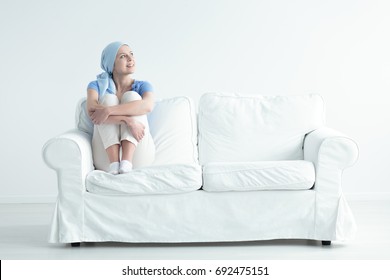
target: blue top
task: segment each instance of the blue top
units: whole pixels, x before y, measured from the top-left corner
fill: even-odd
[[[132,83],[131,91],[135,91],[136,92],[142,97],[142,96],[144,92],[153,91],[153,87],[152,86],[149,82],[145,81],[142,81],[134,80],[133,85]],[[101,98],[98,82],[97,80],[96,80],[89,83],[87,88],[90,88],[96,90],[99,94],[99,99]],[[108,88],[106,92],[109,94],[116,94],[109,89]]]

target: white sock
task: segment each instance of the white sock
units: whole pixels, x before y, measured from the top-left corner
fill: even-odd
[[[122,160],[120,163],[119,173],[121,174],[128,173],[132,170],[132,163],[130,161],[126,160]]]
[[[119,162],[114,162],[110,164],[108,173],[115,175],[117,175],[119,172]]]

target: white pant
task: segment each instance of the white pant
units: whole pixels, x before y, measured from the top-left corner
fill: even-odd
[[[110,162],[106,150],[106,148],[116,144],[120,144],[122,140],[130,141],[136,145],[136,149],[134,153],[132,162],[134,168],[150,165],[154,161],[155,155],[155,146],[149,130],[148,120],[146,115],[139,116],[133,116],[136,120],[144,124],[145,128],[145,134],[140,143],[136,140],[129,129],[126,124],[111,124],[95,125],[92,142],[93,157],[95,168],[101,170],[108,171]],[[107,106],[114,106],[120,104],[117,96],[113,94],[105,94],[100,102],[100,104]],[[138,93],[133,91],[130,91],[123,94],[120,103],[126,103],[142,99]]]

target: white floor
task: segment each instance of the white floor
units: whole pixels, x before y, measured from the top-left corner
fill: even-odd
[[[169,244],[137,244],[115,243],[87,243],[78,248],[73,248],[68,245],[60,244],[48,244],[46,240],[54,204],[0,204],[0,259],[4,260],[27,259],[56,259],[60,260],[67,259],[125,259],[129,260],[164,259],[170,260],[175,259],[187,260],[192,259],[201,259],[205,260],[222,259],[283,260],[288,259],[309,260],[369,259],[373,260],[390,259],[390,201],[386,200],[379,201],[350,201],[350,205],[355,216],[358,226],[358,233],[355,240],[344,243],[333,242],[331,246],[325,247],[321,246],[320,242],[303,240],[282,240],[233,243]]]

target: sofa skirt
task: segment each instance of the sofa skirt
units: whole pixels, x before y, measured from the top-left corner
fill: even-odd
[[[345,239],[352,232],[353,218],[345,201],[341,198],[338,209],[344,213],[335,211],[334,224],[321,232],[316,231],[316,194],[314,190],[292,191],[259,191],[237,192],[220,192],[216,193],[200,190],[179,194],[127,196],[109,196],[84,192],[80,218],[75,220],[67,220],[60,217],[66,217],[66,211],[74,211],[74,209],[61,208],[60,200],[57,204],[49,239],[50,242],[70,243],[75,242],[102,242],[109,241],[143,243],[220,242],[280,239],[301,239],[338,240],[337,233]]]

